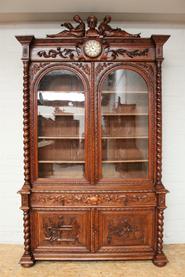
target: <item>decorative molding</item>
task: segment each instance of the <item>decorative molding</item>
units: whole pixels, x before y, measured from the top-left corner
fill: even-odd
[[[79,236],[80,226],[77,221],[74,217],[67,217],[67,221],[66,218],[63,216],[59,216],[56,221],[56,218],[50,218],[50,217],[45,219],[43,224],[43,228],[45,236],[44,240],[51,242],[61,242],[68,243],[72,242],[73,244],[75,243],[79,243]]]
[[[120,222],[115,224],[113,219],[108,225],[108,231],[107,240],[108,244],[111,244],[113,237],[117,237],[121,239],[123,244],[124,239],[125,240],[129,240],[127,241],[134,240],[138,240],[142,241],[144,240],[144,236],[143,233],[138,226],[129,223],[129,219],[125,218],[123,218],[119,221]]]
[[[67,193],[65,194],[61,194],[55,195],[57,194],[44,195],[36,194],[32,195],[32,204],[45,204],[49,205],[58,204],[63,206],[68,205],[77,205],[82,203],[86,205],[91,205],[112,204],[116,205],[117,204],[126,206],[130,204],[152,204],[154,205],[156,201],[155,195],[153,194],[120,194],[113,193],[111,194],[88,194],[84,193],[78,194]]]
[[[56,34],[51,34],[46,37],[52,38],[56,38],[75,37],[79,38],[86,37],[90,37],[88,36],[95,37],[112,37],[131,38],[139,38],[141,34],[131,34],[120,28],[112,28],[109,23],[111,22],[111,16],[108,15],[104,17],[104,18],[100,23],[98,26],[98,21],[96,17],[94,16],[89,16],[87,19],[87,31],[86,29],[86,25],[79,15],[74,15],[73,20],[78,24],[75,26],[69,22],[62,23],[61,26],[66,28],[66,30],[64,30]]]
[[[40,57],[49,58],[56,58],[58,55],[58,57],[66,59],[69,58],[70,60],[74,60],[75,57],[80,55],[81,51],[81,50],[77,45],[74,49],[68,48],[64,48],[58,47],[55,49],[51,49],[47,51],[46,50],[42,50],[38,52],[37,51],[37,55]]]
[[[125,48],[112,49],[109,47],[108,46],[105,50],[105,53],[107,56],[108,59],[109,57],[113,60],[115,60],[120,56],[126,57],[124,56],[126,56],[130,58],[138,57],[143,56],[147,56],[149,52],[149,49],[146,48],[142,50],[137,49],[131,50],[123,49]]]

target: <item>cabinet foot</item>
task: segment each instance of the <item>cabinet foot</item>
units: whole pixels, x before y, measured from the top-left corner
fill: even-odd
[[[23,254],[23,255],[20,260],[19,264],[24,267],[27,268],[33,266],[35,262],[34,258],[30,255]]]
[[[154,258],[153,260],[153,264],[159,267],[161,267],[165,266],[168,262],[168,260],[163,252],[161,254],[157,254]]]

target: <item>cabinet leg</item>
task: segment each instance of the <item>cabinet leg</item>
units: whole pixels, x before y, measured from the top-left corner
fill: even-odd
[[[33,266],[35,262],[34,258],[30,255],[24,254],[23,255],[20,260],[19,264],[24,267],[27,268]]]
[[[153,259],[154,266],[155,265],[159,267],[162,267],[166,265],[168,262],[168,260],[163,252],[161,254],[157,254]]]

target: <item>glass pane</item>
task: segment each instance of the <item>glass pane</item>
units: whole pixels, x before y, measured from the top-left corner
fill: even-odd
[[[148,174],[148,95],[147,86],[143,78],[135,72],[130,70],[119,69],[108,75],[103,84],[101,100],[102,108],[102,177],[107,178],[146,178]]]
[[[84,175],[84,167],[85,163],[84,156],[84,149],[85,141],[84,137],[85,131],[85,97],[83,85],[81,79],[72,72],[65,70],[55,70],[44,76],[40,82],[38,90],[38,177],[45,178],[82,178]]]

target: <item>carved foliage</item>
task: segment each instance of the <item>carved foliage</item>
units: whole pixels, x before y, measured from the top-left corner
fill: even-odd
[[[124,240],[139,240],[143,241],[144,237],[143,238],[143,233],[138,226],[133,224],[129,222],[129,219],[125,218],[121,218],[119,222],[120,223],[114,223],[114,220],[111,221],[108,225],[108,231],[107,242],[110,244],[112,241],[113,237],[119,238],[123,241]]]
[[[61,216],[57,218],[48,218],[44,221],[43,226],[43,228],[45,236],[44,240],[51,242],[63,242],[68,243],[72,242],[73,244],[76,243],[78,244],[79,242],[79,235],[80,227],[77,221],[74,217],[69,217],[65,218],[64,216]]]
[[[121,48],[115,49],[111,49],[108,47],[106,51],[105,51],[107,56],[111,58],[113,60],[114,60],[120,56],[126,57],[124,56],[126,56],[130,58],[132,58],[140,56],[147,56],[149,51],[149,49],[139,50],[140,49],[129,50]]]
[[[79,204],[92,205],[111,204],[122,205],[127,206],[127,205],[136,203],[137,204],[154,204],[155,202],[155,198],[154,194],[121,194],[113,193],[115,194],[92,194],[80,193],[82,194],[77,193],[73,194],[72,193],[68,194],[46,194],[48,195],[41,194],[43,195],[36,194],[32,196],[32,203],[35,204],[55,205],[59,204],[63,206],[68,205],[81,205]]]
[[[84,63],[82,63],[74,62],[73,64],[81,69],[83,70],[81,71],[84,71],[88,76],[90,73],[90,68],[88,64]]]
[[[47,51],[46,50],[42,50],[37,53],[37,54],[39,57],[50,58],[57,58],[55,57],[65,58],[63,59],[70,58],[68,59],[72,60],[76,57],[74,56],[79,56],[81,51],[79,47],[75,47],[74,49],[67,48],[61,49],[61,47],[57,47],[56,49],[51,49]]]
[[[109,66],[113,64],[112,62],[107,63],[105,62],[101,63],[98,63],[97,67],[96,68],[96,74],[99,75],[97,74],[101,73],[101,71],[105,69]]]

